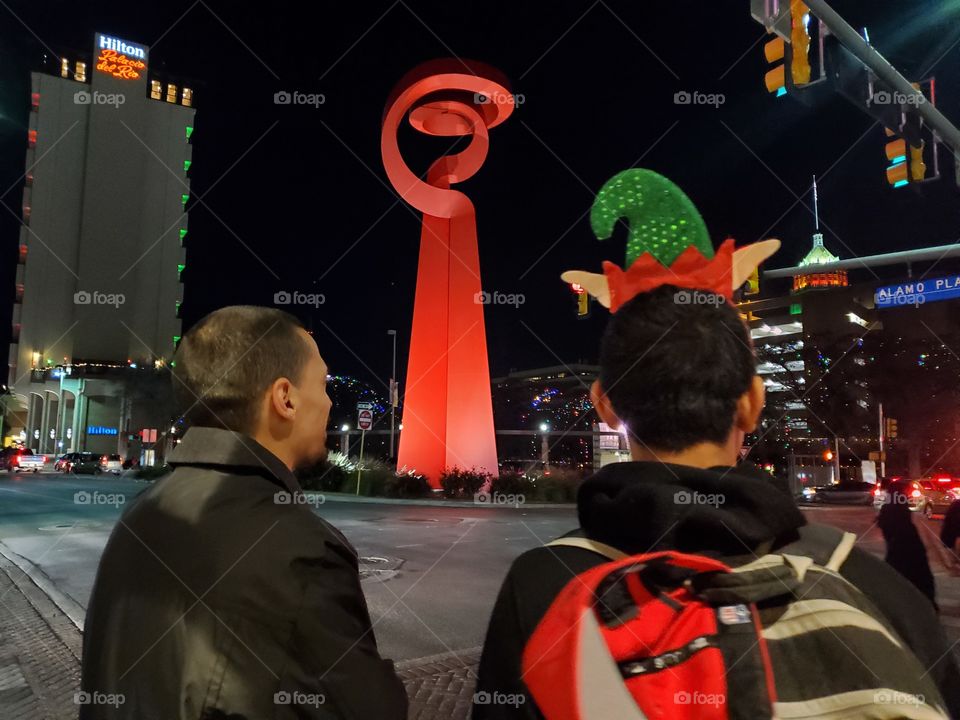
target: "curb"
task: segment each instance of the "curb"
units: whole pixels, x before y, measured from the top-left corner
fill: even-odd
[[[508,505],[451,500],[386,498],[309,490],[304,491],[304,495],[313,497],[320,496],[324,497],[325,502],[401,505],[436,507],[485,509],[555,508],[560,509],[576,509],[576,503],[563,503],[531,502],[520,505]]]
[[[57,588],[54,582],[34,563],[13,551],[0,540],[0,554],[9,562],[15,566],[46,595],[55,606],[68,618],[78,631],[83,632],[86,610],[71,597]],[[20,584],[14,580],[15,584]]]

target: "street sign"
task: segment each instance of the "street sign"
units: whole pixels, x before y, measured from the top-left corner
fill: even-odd
[[[908,281],[900,284],[880,287],[875,292],[875,307],[882,308],[917,305],[960,297],[960,274],[916,281]]]
[[[371,429],[373,422],[373,403],[357,403],[358,419],[358,429],[365,431]]]

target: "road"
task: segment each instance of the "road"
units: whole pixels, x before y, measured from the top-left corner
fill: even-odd
[[[316,511],[344,532],[365,559],[364,589],[383,655],[402,660],[480,646],[501,579],[517,555],[575,527],[576,514],[572,508],[520,507],[443,507],[327,501]],[[85,609],[100,556],[111,530],[125,505],[147,486],[145,482],[109,476],[21,475],[0,475],[0,539],[8,549],[36,564],[58,589]],[[811,522],[824,522],[857,533],[861,548],[882,555],[884,542],[875,523],[876,513],[870,507],[815,507],[805,511]]]

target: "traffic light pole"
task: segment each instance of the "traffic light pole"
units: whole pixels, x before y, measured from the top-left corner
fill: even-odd
[[[954,152],[955,156],[960,157],[960,130],[949,121],[939,110],[878,52],[824,0],[805,0],[807,6],[845,47],[879,78],[897,92],[906,97],[910,97],[916,111],[937,134]]]

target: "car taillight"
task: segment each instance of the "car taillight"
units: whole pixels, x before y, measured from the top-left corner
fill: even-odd
[[[919,489],[914,489],[911,494],[912,497],[916,498],[921,497],[922,493]]]
[[[944,477],[938,477],[937,480],[939,482],[951,482],[953,478],[946,476]]]

